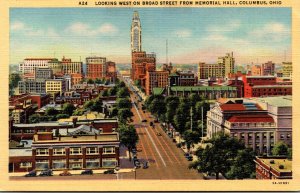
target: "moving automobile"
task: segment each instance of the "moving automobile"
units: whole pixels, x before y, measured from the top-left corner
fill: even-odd
[[[64,170],[63,172],[58,175],[60,176],[71,176],[72,175],[68,170]]]
[[[37,176],[37,172],[34,170],[32,171],[30,171],[27,175],[26,173],[25,177],[36,177]]]
[[[53,174],[52,170],[48,169],[49,170],[45,170],[41,171],[42,172],[38,175],[41,176],[52,176]]]
[[[109,169],[105,171],[104,170],[104,174],[114,174],[114,172],[115,174],[114,169]]]
[[[81,175],[92,175],[93,173],[93,171],[89,169],[87,170],[85,170],[81,172]]]

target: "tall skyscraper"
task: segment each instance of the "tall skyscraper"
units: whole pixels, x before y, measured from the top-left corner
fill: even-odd
[[[134,11],[132,22],[131,29],[131,51],[134,52],[141,52],[142,50],[141,38],[141,34],[142,30],[141,29],[141,25],[139,15],[137,11]]]

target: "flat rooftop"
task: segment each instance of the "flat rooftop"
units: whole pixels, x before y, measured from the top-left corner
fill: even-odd
[[[38,136],[36,134],[34,137],[35,140],[34,140],[33,144],[42,143],[56,143],[75,142],[107,142],[111,141],[113,142],[117,142],[119,141],[119,137],[117,133],[111,133],[109,134],[103,134],[97,135],[97,140],[96,137],[94,135],[90,136],[81,136],[77,135],[76,137],[70,136],[61,136],[59,141],[59,137],[54,137],[53,140],[38,140]]]
[[[272,106],[279,107],[292,107],[292,96],[290,95],[286,95],[288,96],[279,96],[269,97],[253,98],[248,99],[251,100],[259,102],[264,103],[265,103]]]
[[[280,159],[274,158],[276,159],[270,158],[259,158],[259,160],[260,160],[265,164],[270,167],[271,167],[276,170],[280,172],[291,172],[292,170],[292,161],[287,159]],[[282,169],[280,169],[279,166],[282,165],[285,167]],[[274,164],[270,163],[272,159],[273,162],[274,160]]]
[[[18,149],[9,149],[9,157],[13,157],[26,156],[32,156],[32,150],[31,148],[25,149],[26,148],[22,148]]]

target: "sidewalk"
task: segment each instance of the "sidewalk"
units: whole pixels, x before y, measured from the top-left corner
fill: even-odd
[[[28,173],[29,172],[17,172],[13,173],[9,173],[9,176],[26,176],[24,175]],[[105,169],[97,169],[93,170],[93,174],[103,174],[104,172],[105,171],[109,169],[109,168]],[[133,169],[129,168],[123,168],[125,169],[121,169],[117,172],[120,173],[124,173],[133,172]],[[82,171],[85,171],[83,170],[67,170],[73,175],[80,175]],[[53,171],[53,175],[58,176],[59,174],[63,172],[63,170],[59,170],[61,171]],[[38,170],[37,175],[40,173]]]

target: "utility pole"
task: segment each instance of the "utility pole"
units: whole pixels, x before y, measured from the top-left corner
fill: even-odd
[[[203,105],[201,108],[202,122],[201,120],[202,132],[202,141],[204,136],[203,133],[204,132],[203,125]]]
[[[192,106],[190,111],[191,121],[191,130],[193,130],[193,111]]]

